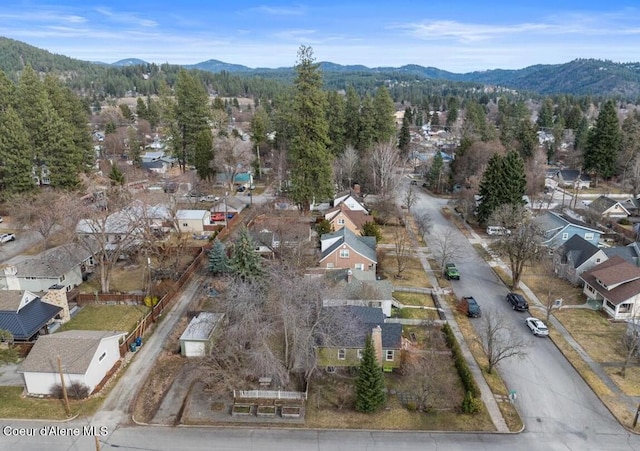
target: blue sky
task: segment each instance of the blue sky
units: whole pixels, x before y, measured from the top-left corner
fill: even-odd
[[[567,62],[577,58],[596,58],[624,62],[640,61],[640,2],[611,0],[557,1],[492,1],[452,0],[410,1],[400,0],[279,2],[199,0],[129,0],[48,2],[40,0],[1,0],[0,5],[0,35],[25,42],[52,52],[86,60],[112,62],[125,58],[134,57],[158,63],[190,64],[212,59],[254,67],[277,67],[295,65],[297,48],[302,44],[312,46],[317,60],[346,64],[362,64],[370,67],[418,64],[460,73],[488,69],[516,69],[535,64],[554,64]]]

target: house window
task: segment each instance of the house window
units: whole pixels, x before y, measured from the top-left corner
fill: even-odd
[[[346,356],[346,350],[344,349],[339,349],[338,352],[338,360],[345,360]]]
[[[100,362],[105,358],[107,354],[106,352],[107,351],[103,352],[101,356],[99,358],[99,362]]]
[[[628,303],[623,303],[625,304],[621,304],[618,309],[618,313],[627,313],[631,312],[632,308],[632,304]]]
[[[584,238],[584,239],[588,241],[592,241],[594,238],[594,233],[585,233]]]
[[[567,240],[569,238],[569,234],[565,232],[565,233],[562,234],[562,240]]]
[[[65,276],[63,274],[60,278],[60,281],[64,281],[65,280]]]
[[[357,351],[357,355],[358,359],[362,359],[363,355],[363,351],[362,349],[358,349]]]
[[[186,227],[184,228],[188,227],[188,223],[184,223],[183,222],[182,227]]]
[[[327,264],[327,268],[330,269],[334,268],[334,263],[332,262],[328,263]]]
[[[349,258],[349,250],[347,249],[341,249],[340,252],[340,258]]]
[[[394,359],[394,351],[392,350],[387,350],[385,356],[385,360],[388,361],[393,361]]]
[[[356,263],[354,267],[355,269],[364,271],[365,267],[364,269],[364,264],[360,263]]]
[[[607,307],[613,311],[615,311],[616,310],[615,305],[608,300],[606,302]]]
[[[345,224],[345,220],[343,218],[339,218],[337,221],[338,225],[343,225]]]
[[[596,259],[596,264],[599,264],[601,261],[601,259],[599,258]]]

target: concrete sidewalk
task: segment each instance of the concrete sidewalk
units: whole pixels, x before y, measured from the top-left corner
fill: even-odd
[[[481,392],[481,398],[486,408],[497,431],[501,433],[509,433],[510,431],[503,417],[495,397],[483,376],[482,371],[473,356],[456,322],[452,311],[447,302],[440,302],[441,306],[447,321],[455,335],[467,363]],[[407,229],[413,245],[418,249],[417,253],[423,268],[433,288],[434,294],[446,291],[439,288],[438,282],[422,249],[418,245],[418,241],[412,229],[409,226]]]

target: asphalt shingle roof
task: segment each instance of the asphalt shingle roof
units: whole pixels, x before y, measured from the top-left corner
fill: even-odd
[[[329,234],[325,234],[321,236],[321,240],[336,238],[340,238],[338,240],[325,250],[322,254],[321,261],[334,252],[343,244],[346,244],[356,252],[373,262],[377,263],[376,244],[376,237],[364,236],[359,237],[347,228],[345,227],[337,231]]]
[[[71,330],[39,337],[29,354],[19,367],[18,372],[41,372],[45,373],[58,372],[57,356],[60,356],[61,363],[65,372],[69,374],[85,374],[95,354],[102,339],[125,334],[121,332],[106,331]]]
[[[353,320],[352,329],[352,333],[344,334],[338,337],[334,337],[336,342],[334,347],[363,348],[365,337],[371,334],[372,328],[378,325],[382,328],[382,347],[389,349],[401,349],[402,325],[398,323],[385,323],[385,316],[380,308],[360,306],[342,306],[340,307],[326,307],[324,308],[341,309],[345,316],[350,316]]]
[[[585,282],[596,290],[604,297],[612,303],[617,305],[640,293],[640,278],[633,279],[632,271],[636,271],[640,276],[640,268],[634,267],[620,256],[614,256],[608,260],[583,273],[581,277]],[[617,283],[624,279],[629,280],[611,289],[608,290],[598,283],[597,279],[602,280],[605,284]]]
[[[556,252],[558,252],[565,257],[567,261],[571,261],[574,268],[578,268],[596,253],[598,252],[599,248],[584,239],[578,235],[574,235],[561,246],[560,246]]]

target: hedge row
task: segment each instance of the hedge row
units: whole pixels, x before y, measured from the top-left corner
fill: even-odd
[[[469,367],[465,359],[452,329],[448,323],[445,323],[442,329],[445,335],[445,339],[448,346],[451,350],[454,358],[454,363],[463,384],[465,391],[465,399],[463,403],[463,411],[467,413],[473,413],[478,411],[478,402],[475,402],[475,398],[480,398],[480,391],[477,385]]]

